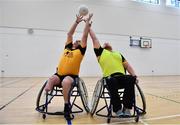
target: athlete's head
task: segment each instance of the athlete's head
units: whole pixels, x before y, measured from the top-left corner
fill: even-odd
[[[103,48],[108,50],[111,51],[112,51],[112,46],[107,42],[103,44]]]
[[[76,40],[73,44],[73,48],[75,49],[80,45],[81,41],[82,40]]]

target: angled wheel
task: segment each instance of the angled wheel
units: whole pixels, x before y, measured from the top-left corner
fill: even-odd
[[[91,113],[90,111],[91,115],[92,116],[93,116],[95,112],[98,105],[99,100],[103,90],[103,79],[102,79],[98,81],[95,87],[92,98],[91,107]]]
[[[46,118],[46,114],[43,114],[42,117],[44,120]]]
[[[36,102],[36,110],[42,113],[44,112],[47,107],[45,106],[49,104],[54,96],[53,95],[54,90],[53,90],[49,92],[48,91],[48,96],[47,94],[44,90],[45,87],[47,83],[47,80],[43,85],[38,94]],[[46,99],[47,96],[47,101]]]
[[[80,77],[78,80],[78,86],[81,98],[84,108],[88,114],[89,111],[90,113],[90,110],[88,104],[88,94],[87,89],[84,82]]]
[[[112,119],[108,118],[107,121],[107,123],[110,123],[110,120]]]
[[[42,113],[45,109],[46,95],[46,91],[45,93],[44,89],[47,83],[47,81],[46,81],[40,90],[37,97],[36,104],[36,110],[41,112],[42,110]]]
[[[136,98],[136,107],[140,115],[147,113],[146,112],[146,102],[145,97],[143,93],[143,92],[138,84],[139,83],[135,83]]]

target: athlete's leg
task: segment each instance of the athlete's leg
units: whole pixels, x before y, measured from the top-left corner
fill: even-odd
[[[52,75],[48,80],[48,81],[45,87],[45,91],[47,92],[52,90],[55,85],[60,85],[60,78],[56,75]]]
[[[63,89],[63,94],[65,103],[69,103],[69,93],[71,88],[74,81],[72,77],[68,76],[66,76],[63,80],[61,84]]]
[[[69,76],[66,76],[63,80],[62,82],[63,94],[65,104],[64,105],[64,117],[68,120],[70,120],[74,118],[74,116],[72,114],[70,100],[70,95],[69,94],[72,87],[73,82],[74,82],[73,78]]]

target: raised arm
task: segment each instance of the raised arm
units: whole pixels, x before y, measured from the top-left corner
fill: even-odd
[[[93,30],[90,28],[89,32],[93,43],[94,48],[98,48],[97,49],[100,47],[100,43]]]
[[[89,31],[91,24],[91,22],[90,21],[93,15],[94,14],[89,14],[89,16],[86,20],[85,22],[86,22],[85,26],[82,37],[81,41],[82,41],[81,45],[83,48],[87,46],[87,40]]]
[[[83,17],[84,16],[76,15],[76,20],[71,27],[67,34],[67,38],[66,45],[73,42],[73,35],[78,24],[82,21]]]
[[[131,65],[130,65],[126,60],[123,64],[125,68],[128,72],[130,75],[135,76],[136,76],[135,72]]]

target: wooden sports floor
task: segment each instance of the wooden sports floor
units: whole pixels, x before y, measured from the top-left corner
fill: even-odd
[[[38,93],[44,82],[48,78],[26,78],[0,78],[0,124],[67,124],[63,117],[64,116],[60,116],[48,115],[45,120],[42,118],[42,114],[35,110],[36,100]],[[150,77],[139,77],[139,84],[144,93],[146,100],[147,109],[146,110],[147,113],[145,115],[141,116],[138,123],[135,123],[134,119],[130,118],[125,118],[121,119],[119,118],[115,118],[111,119],[111,124],[142,124],[146,125],[157,124],[180,124],[180,76],[152,76]],[[92,117],[85,112],[81,113],[75,114],[75,118],[72,122],[72,124],[107,124],[107,119],[103,117],[97,116],[95,115]],[[92,96],[94,88],[99,78],[82,78],[85,82],[88,92],[89,97],[89,101],[91,101]],[[60,111],[58,110],[63,110],[63,99],[56,104],[55,110]],[[78,104],[81,105],[81,100],[79,100]]]

